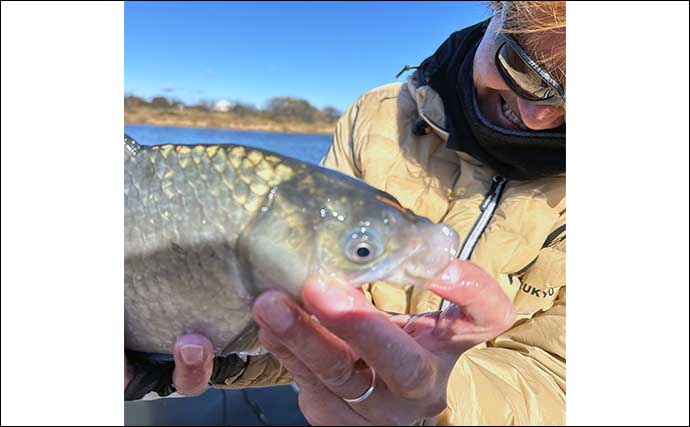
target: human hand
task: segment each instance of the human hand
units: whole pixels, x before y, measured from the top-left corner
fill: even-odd
[[[411,425],[425,418],[436,416],[446,408],[446,389],[451,370],[462,353],[479,343],[492,339],[513,325],[515,317],[514,307],[495,280],[473,263],[455,260],[441,275],[431,282],[429,289],[456,304],[441,317],[438,312],[414,316],[404,315],[391,316],[374,308],[359,290],[314,277],[306,283],[302,293],[305,310],[300,307],[286,294],[276,291],[266,291],[254,303],[254,316],[260,327],[259,337],[264,345],[290,372],[300,388],[299,405],[307,420],[314,425]],[[372,377],[371,369],[356,369],[356,363],[361,357],[376,373],[375,390],[362,402],[350,403],[343,400],[356,398],[371,387]],[[309,312],[318,317],[316,322]]]

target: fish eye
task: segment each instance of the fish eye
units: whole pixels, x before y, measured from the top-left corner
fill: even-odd
[[[351,252],[348,257],[350,260],[356,263],[366,263],[370,261],[373,257],[374,252],[368,242],[361,241],[353,245],[350,251]]]
[[[358,264],[365,264],[371,261],[381,252],[381,246],[379,240],[374,234],[368,231],[363,231],[358,229],[347,234],[345,238],[344,253],[347,258],[351,261]]]

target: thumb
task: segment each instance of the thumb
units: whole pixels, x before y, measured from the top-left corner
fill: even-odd
[[[181,394],[187,396],[192,396],[199,395],[206,391],[212,374],[214,354],[211,342],[205,336],[194,334],[189,334],[181,337],[177,340],[174,351],[175,367],[173,375],[173,383],[177,391]]]
[[[496,280],[480,267],[468,261],[453,260],[443,272],[429,283],[428,288],[440,296],[456,304],[459,308],[454,309],[454,323],[458,323],[461,331],[465,334],[472,333],[479,333],[479,335],[486,335],[485,341],[493,338],[511,327],[515,320],[515,310],[514,306]]]

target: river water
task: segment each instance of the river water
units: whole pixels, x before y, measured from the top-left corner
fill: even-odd
[[[219,129],[208,129],[138,125],[125,125],[125,133],[140,143],[146,145],[151,145],[168,143],[175,144],[214,144],[227,143],[244,145],[272,151],[285,156],[295,157],[300,160],[317,164],[326,153],[333,138],[329,135],[317,135],[278,133],[251,131],[243,131]]]

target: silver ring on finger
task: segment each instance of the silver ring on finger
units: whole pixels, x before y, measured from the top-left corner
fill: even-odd
[[[375,370],[371,367],[369,367],[371,374],[371,383],[368,389],[363,392],[360,396],[352,399],[343,398],[344,401],[348,403],[358,403],[363,401],[370,397],[374,391],[376,383],[376,375]]]

